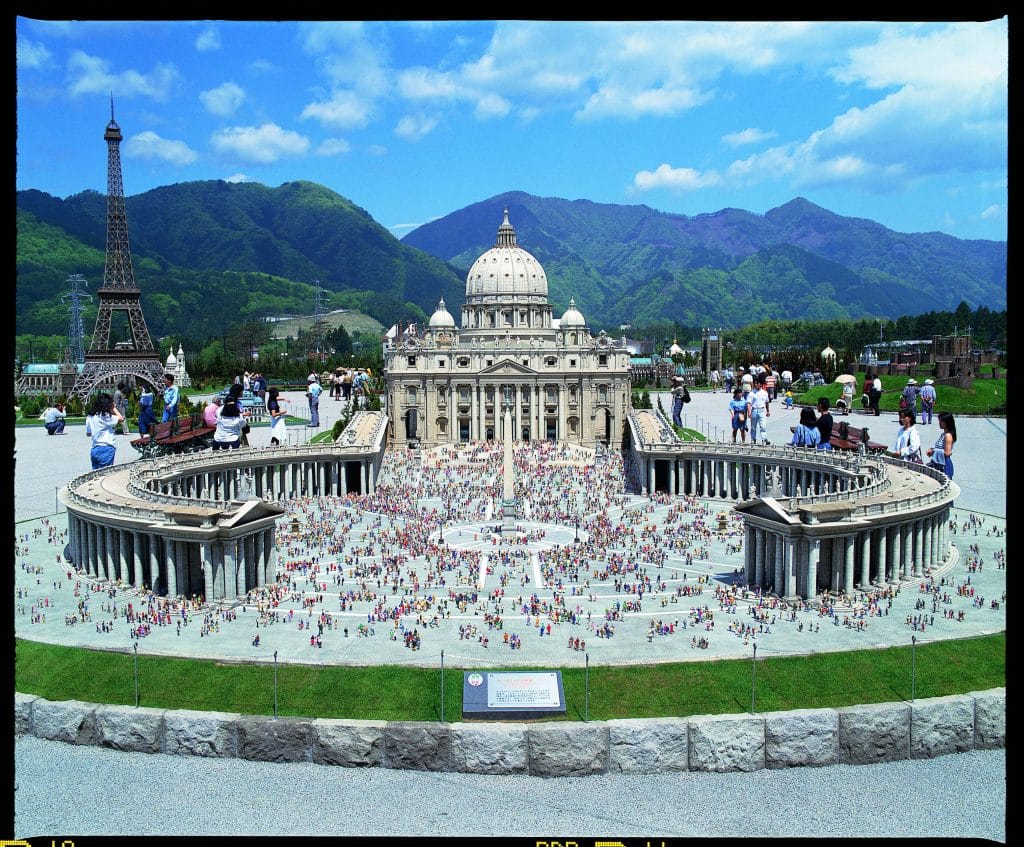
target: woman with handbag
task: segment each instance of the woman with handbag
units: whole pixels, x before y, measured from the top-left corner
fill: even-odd
[[[279,401],[279,389],[275,387],[270,387],[267,393],[267,406],[268,412],[271,418],[271,445],[277,446],[287,441],[287,431],[284,411],[281,407],[281,401]]]
[[[927,450],[930,466],[943,471],[949,479],[952,479],[954,470],[951,458],[953,451],[953,446],[957,438],[954,416],[948,412],[941,412],[938,416],[938,422],[940,430],[940,434],[933,447]]]
[[[897,457],[913,463],[923,464],[920,436],[916,428],[916,417],[913,408],[908,408],[900,411],[899,416],[901,427],[892,451]]]
[[[736,388],[733,393],[733,398],[728,405],[728,409],[731,417],[732,431],[732,439],[735,444],[738,431],[741,435],[741,441],[746,444],[747,418],[749,411],[748,402],[743,396],[741,388]]]

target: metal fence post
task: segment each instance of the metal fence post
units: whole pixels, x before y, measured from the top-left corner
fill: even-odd
[[[912,694],[911,698],[912,702],[915,700],[916,690],[916,635],[912,635]]]
[[[134,657],[133,661],[134,665],[134,677],[135,699],[135,708],[139,706],[140,699],[139,694],[138,671],[138,646],[137,642],[133,644],[134,652]]]
[[[442,649],[441,654],[441,703],[440,707],[441,721],[443,724],[445,721],[445,695],[444,672],[444,652]]]
[[[589,653],[585,653],[585,658],[586,662],[585,669],[585,721],[589,721]]]
[[[756,653],[757,645],[755,641],[753,646],[752,667],[752,680],[751,703],[751,713],[755,714],[755,703],[756,681]]]
[[[278,665],[277,661],[278,651],[274,650],[274,719],[278,718]]]

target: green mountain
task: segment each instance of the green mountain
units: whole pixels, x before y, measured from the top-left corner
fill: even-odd
[[[451,266],[397,240],[362,209],[321,185],[297,181],[272,188],[257,184],[205,181],[163,187],[125,199],[136,279],[143,292],[143,310],[154,334],[180,330],[184,319],[195,336],[216,334],[225,323],[282,312],[311,313],[316,281],[328,292],[338,292],[329,305],[358,308],[387,323],[401,316],[416,317],[431,313],[439,298],[461,303],[465,282]],[[18,332],[60,332],[66,329],[67,311],[58,304],[68,273],[85,273],[94,289],[102,278],[106,206],[106,196],[88,191],[62,200],[35,190],[18,191]],[[55,311],[63,317],[56,327],[50,319]]]
[[[414,230],[402,241],[466,269],[482,251],[493,245],[497,226],[506,207],[520,242],[546,269],[553,303],[563,309],[573,296],[586,316],[605,325],[665,317],[687,325],[716,324],[732,328],[763,318],[830,318],[889,317],[955,308],[960,302],[997,309],[1006,308],[1006,242],[960,240],[939,233],[899,234],[869,220],[843,217],[798,198],[761,216],[735,208],[691,217],[660,212],[645,206],[625,206],[539,197],[513,191],[470,206]]]

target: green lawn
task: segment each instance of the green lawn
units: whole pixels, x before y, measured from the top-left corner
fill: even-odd
[[[937,386],[937,399],[935,410],[970,415],[1006,415],[1007,381],[1004,377],[999,379],[980,378],[975,380],[971,389],[964,389],[943,385]],[[896,413],[902,389],[907,385],[907,377],[882,375],[883,392],[879,405],[880,411]],[[796,405],[815,405],[820,397],[827,397],[833,407],[841,395],[841,387],[838,383],[822,386],[817,386],[793,398]],[[854,409],[861,408],[860,398],[863,374],[859,374],[854,399]],[[923,384],[924,376],[917,376],[919,384]]]
[[[589,668],[589,717],[594,720],[738,713],[750,710],[752,662],[748,659]],[[390,666],[361,667],[290,665],[278,666],[278,714],[332,718],[431,721],[440,719],[441,670]],[[834,708],[856,704],[908,700],[911,696],[911,646],[758,660],[756,668],[756,711],[804,708]],[[140,706],[273,715],[273,666],[139,655]],[[16,690],[55,701],[74,699],[98,703],[134,704],[133,655],[51,645],[16,638]],[[916,696],[925,699],[1005,686],[1005,632],[992,636],[924,644],[916,648]],[[568,720],[582,720],[587,710],[584,667],[562,668]],[[461,714],[462,668],[445,667],[445,720],[458,720]]]

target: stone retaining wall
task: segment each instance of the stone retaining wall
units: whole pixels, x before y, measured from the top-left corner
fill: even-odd
[[[905,702],[860,705],[836,709],[810,709],[758,714],[701,716],[682,718],[615,720],[606,722],[476,723],[395,722],[272,717],[92,704],[78,701],[51,702],[33,695],[15,693],[15,732],[68,743],[95,745],[117,750],[283,762],[310,762],[324,765],[547,776],[577,776],[610,772],[659,773],[678,771],[737,771],[837,764],[865,764],[1005,746],[1005,687],[982,692]]]

